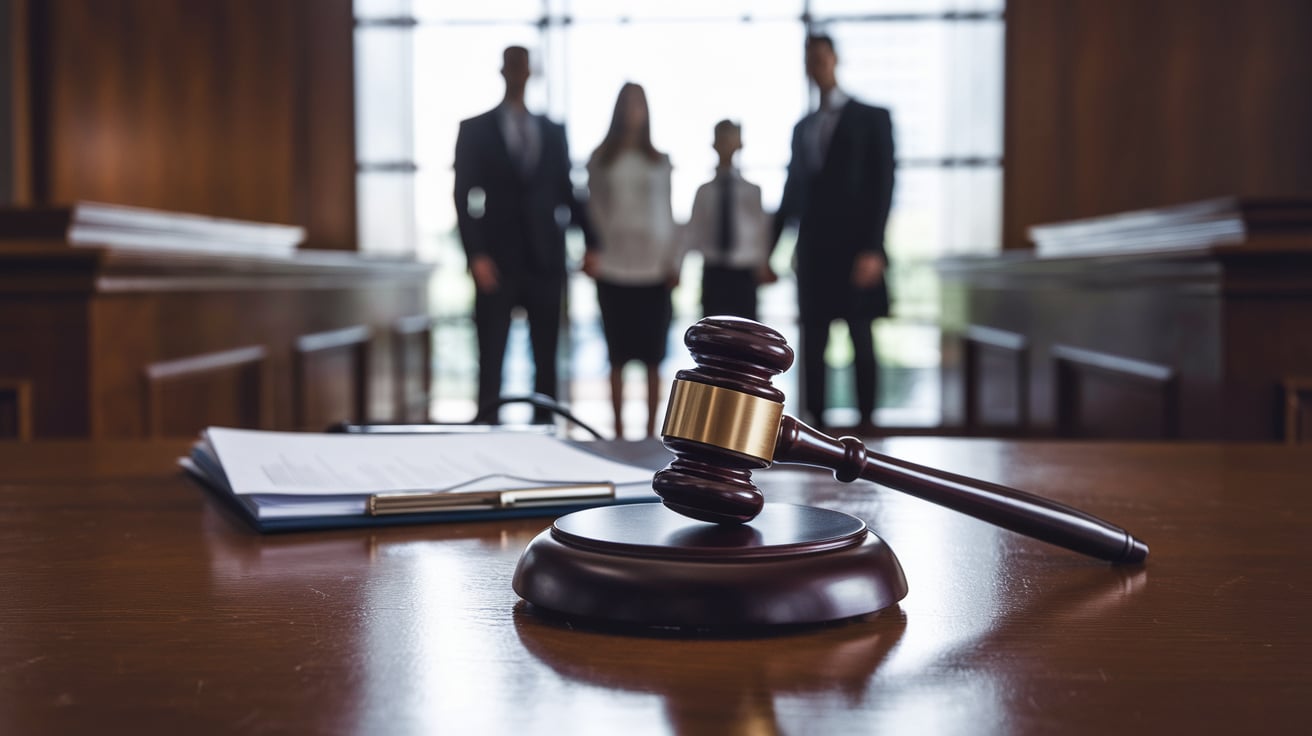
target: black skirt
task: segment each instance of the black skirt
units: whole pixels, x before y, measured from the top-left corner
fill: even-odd
[[[668,333],[672,317],[671,291],[663,284],[648,286],[631,286],[598,281],[596,285],[603,330],[607,344],[609,361],[612,367],[617,368],[632,360],[637,360],[650,365],[657,365],[665,358]]]

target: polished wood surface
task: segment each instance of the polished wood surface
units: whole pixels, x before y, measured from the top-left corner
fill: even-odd
[[[872,445],[888,454],[1048,495],[1122,524],[1152,544],[1153,556],[1142,568],[1116,568],[1027,539],[889,490],[837,483],[824,472],[765,470],[754,475],[770,501],[807,502],[855,513],[890,543],[905,567],[911,593],[896,607],[869,619],[769,636],[705,638],[595,630],[541,618],[528,610],[509,587],[519,553],[549,519],[262,536],[253,533],[174,467],[186,442],[0,442],[0,550],[5,603],[0,609],[0,708],[6,733],[87,732],[767,734],[774,733],[1302,733],[1312,709],[1312,624],[1308,624],[1312,450],[1278,444],[1098,443],[899,438]],[[609,445],[616,452],[642,452],[653,468],[669,457],[648,445]]]
[[[748,524],[713,524],[689,518],[657,503],[637,503],[587,509],[563,516],[528,543],[512,576],[512,589],[543,615],[567,619],[575,626],[628,626],[697,630],[703,635],[742,635],[751,630],[842,621],[888,609],[907,594],[907,582],[893,551],[857,517],[836,510],[802,504],[770,503]]]
[[[1026,248],[1028,226],[1232,194],[1253,195],[1312,192],[1312,138],[1305,133],[1312,125],[1312,55],[1306,53],[1307,29],[1312,27],[1312,5],[1302,0],[1154,0],[1150,2],[1107,2],[1103,0],[1009,0],[1006,5],[1005,158],[1002,243],[1008,248]]]

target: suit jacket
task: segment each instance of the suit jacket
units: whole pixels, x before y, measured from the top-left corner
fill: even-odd
[[[522,172],[510,155],[499,122],[497,109],[461,122],[456,145],[454,196],[462,245],[469,260],[478,255],[489,255],[503,274],[529,273],[539,277],[565,278],[565,229],[571,222],[583,228],[589,246],[594,240],[584,209],[576,199],[570,175],[571,164],[564,127],[538,115],[532,118],[539,125],[540,147],[536,166],[527,173]],[[470,193],[481,189],[481,206],[471,206]]]
[[[791,159],[780,208],[775,221],[775,239],[788,221],[798,222],[798,239],[795,257],[800,309],[805,314],[837,318],[850,316],[872,318],[888,315],[890,299],[885,281],[872,288],[859,290],[851,286],[852,265],[858,253],[876,252],[886,259],[884,236],[893,191],[894,169],[892,126],[888,110],[851,100],[842,108],[823,161],[815,163],[806,139],[809,116],[794,128]]]

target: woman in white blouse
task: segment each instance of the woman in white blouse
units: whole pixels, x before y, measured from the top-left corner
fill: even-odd
[[[647,437],[655,435],[655,420],[661,392],[660,363],[664,359],[672,309],[670,292],[677,285],[682,256],[671,209],[670,158],[656,149],[651,142],[648,107],[643,87],[629,82],[620,89],[608,133],[592,155],[588,165],[591,216],[600,246],[585,255],[584,271],[596,280],[603,330],[607,342],[616,437],[623,438],[623,367],[633,359],[645,364],[647,377]]]

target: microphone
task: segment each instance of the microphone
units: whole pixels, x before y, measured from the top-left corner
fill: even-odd
[[[769,382],[792,365],[793,351],[778,332],[758,322],[738,317],[706,317],[685,332],[685,343],[698,367],[676,373],[662,430],[662,441],[675,457],[666,468],[656,473],[652,486],[667,508],[694,519],[720,524],[741,524],[751,521],[763,508],[764,496],[751,480],[751,472],[779,462],[832,469],[838,481],[868,480],[966,514],[1002,528],[1113,563],[1143,563],[1149,546],[1118,526],[1072,507],[1012,488],[912,463],[869,450],[857,437],[834,438],[783,412],[784,394]]]

